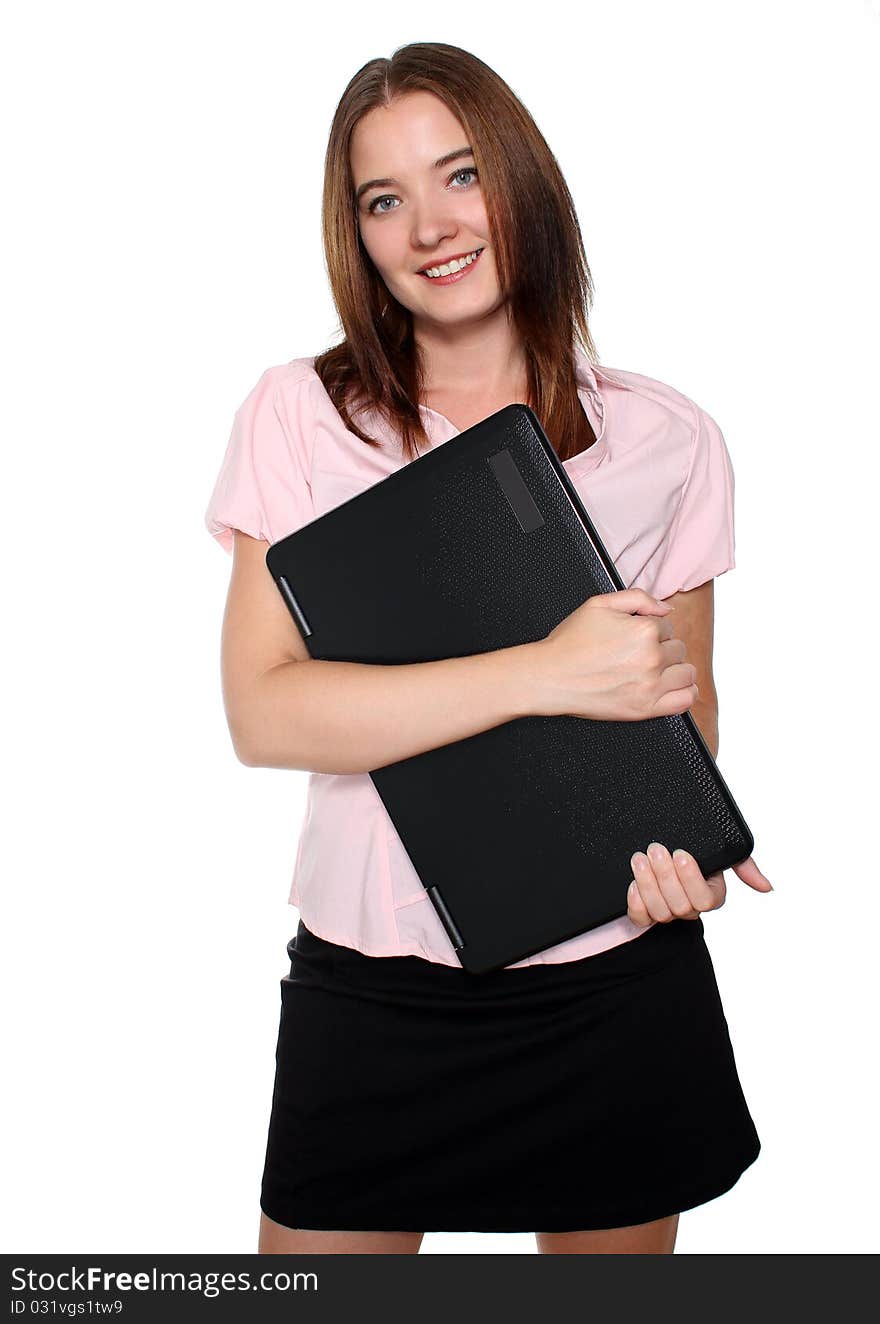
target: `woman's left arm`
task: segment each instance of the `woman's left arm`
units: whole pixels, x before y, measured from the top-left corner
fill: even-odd
[[[666,922],[677,918],[696,919],[702,912],[720,907],[727,896],[723,872],[704,877],[692,856],[679,850],[672,854],[663,843],[650,843],[647,854],[638,850],[632,857],[633,878],[628,897],[628,915],[635,922],[646,926],[653,921]],[[677,610],[670,617],[674,635],[685,643],[688,661],[697,669],[696,684],[700,694],[689,711],[713,757],[717,758],[719,741],[718,726],[718,702],[713,673],[714,580],[710,580],[696,588],[675,594],[664,600]],[[731,867],[739,878],[758,891],[769,892],[773,887],[759,869],[753,857]]]
[[[699,696],[689,711],[714,758],[718,755],[718,703],[713,673],[714,599],[714,579],[691,590],[677,593],[664,600],[676,610],[670,619],[674,635],[686,645],[687,661],[696,667],[697,673],[695,682],[699,691]]]

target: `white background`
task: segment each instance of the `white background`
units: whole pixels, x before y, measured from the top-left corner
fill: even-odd
[[[297,915],[286,903],[308,776],[238,764],[226,729],[219,680],[219,629],[231,563],[202,524],[235,410],[266,366],[320,351],[339,337],[319,237],[323,159],[332,113],[349,77],[368,60],[415,39],[462,44],[496,69],[528,106],[557,156],[576,202],[597,293],[591,322],[601,362],[663,379],[692,397],[721,424],[736,471],[737,569],[716,581],[716,679],[720,703],[720,767],[756,837],[755,857],[777,890],[758,895],[728,872],[728,904],[704,920],[741,1076],[764,1150],[730,1193],[682,1216],[677,1252],[876,1251],[876,1102],[870,1074],[876,1041],[876,599],[878,210],[875,196],[880,5],[863,0],[545,4],[517,22],[507,4],[452,4],[422,20],[409,4],[313,6],[153,3],[29,4],[7,18],[0,88],[4,116],[3,481],[5,820],[3,836],[4,1190],[2,1249],[11,1252],[253,1252],[282,978]],[[536,1253],[532,1234],[427,1234],[421,1253]],[[651,1146],[650,1117],[633,1146]]]

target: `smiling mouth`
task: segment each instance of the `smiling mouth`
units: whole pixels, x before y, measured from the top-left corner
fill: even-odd
[[[470,257],[470,262],[463,261],[461,266],[440,275],[428,275],[428,271],[442,271],[442,267],[450,265],[446,263],[439,264],[417,273],[426,279],[439,284],[452,283],[458,278],[466,274],[477,264],[484,249],[484,246],[472,251],[475,255],[465,254],[465,258]],[[452,259],[457,262],[463,259]]]

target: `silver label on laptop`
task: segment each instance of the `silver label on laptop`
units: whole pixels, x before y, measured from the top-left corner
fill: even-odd
[[[542,526],[545,521],[533,498],[531,493],[509,450],[505,449],[488,457],[487,461],[504,495],[524,532],[529,533]]]

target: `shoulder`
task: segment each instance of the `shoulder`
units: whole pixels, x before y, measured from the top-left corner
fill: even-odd
[[[236,411],[236,417],[268,451],[274,445],[285,445],[296,449],[305,456],[310,456],[316,422],[321,412],[330,402],[322,383],[314,368],[314,357],[300,357],[264,368]]]
[[[664,411],[690,425],[696,424],[699,414],[704,412],[694,400],[682,391],[659,379],[634,371],[595,365],[594,369],[600,388],[604,383],[610,391],[626,392],[632,399],[634,404],[658,411]]]
[[[319,387],[322,383],[314,370],[314,357],[304,357],[291,360],[285,363],[270,365],[264,369],[246,397],[245,403],[259,399],[274,403],[280,399],[297,399],[311,395],[315,382]]]
[[[593,365],[601,395],[613,421],[612,432],[616,449],[625,451],[645,443],[661,445],[667,459],[676,457],[680,465],[688,469],[697,450],[707,445],[724,448],[723,437],[714,418],[699,404],[683,391],[662,380],[634,371]]]
[[[712,417],[686,393],[668,383],[642,373],[596,366],[594,370],[605,410],[613,472],[618,480],[613,487],[620,506],[613,512],[620,529],[609,519],[613,544],[615,535],[622,546],[618,564],[625,581],[645,588],[660,600],[695,588],[735,567],[734,509],[734,474],[722,433]]]

